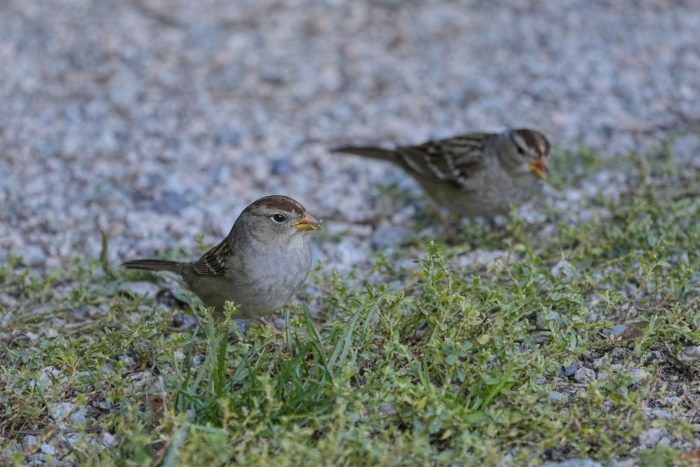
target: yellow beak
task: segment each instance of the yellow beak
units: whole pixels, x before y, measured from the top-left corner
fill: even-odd
[[[546,178],[547,172],[547,161],[543,158],[539,158],[532,163],[530,167],[530,171],[536,176],[541,179]]]
[[[318,220],[308,213],[305,213],[301,219],[293,227],[299,231],[309,231],[320,230],[321,228],[320,224]]]

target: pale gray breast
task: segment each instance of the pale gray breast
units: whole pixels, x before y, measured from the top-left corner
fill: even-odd
[[[230,290],[233,301],[239,303],[242,313],[265,314],[270,313],[281,307],[290,299],[306,278],[311,268],[311,251],[307,241],[300,236],[295,238],[283,249],[272,251],[266,250],[258,251],[245,257],[238,257],[227,272],[227,278],[230,282]]]
[[[484,192],[485,205],[489,205],[491,210],[498,213],[505,214],[511,205],[519,205],[527,202],[542,191],[542,182],[529,173],[513,175],[506,172],[499,167],[500,170],[489,171],[485,177]]]

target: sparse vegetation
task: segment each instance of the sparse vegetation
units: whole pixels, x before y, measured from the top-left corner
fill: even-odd
[[[233,311],[216,320],[202,310],[201,326],[193,330],[174,327],[173,316],[183,311],[164,302],[163,297],[130,294],[119,284],[151,276],[104,270],[105,259],[74,263],[47,274],[31,272],[18,256],[0,268],[0,443],[7,462],[22,463],[38,452],[46,457],[99,465],[219,465],[229,463],[268,465],[369,465],[436,464],[506,465],[584,457],[602,460],[636,457],[649,464],[670,463],[699,447],[700,314],[698,286],[700,282],[700,198],[686,194],[700,182],[700,174],[682,169],[670,153],[629,156],[612,161],[588,151],[554,154],[555,187],[574,186],[606,169],[625,173],[628,186],[618,188],[616,196],[583,197],[575,209],[590,215],[573,218],[571,206],[553,204],[542,221],[527,221],[514,215],[503,229],[469,222],[464,233],[471,248],[508,251],[507,258],[486,264],[461,264],[464,247],[443,247],[423,238],[418,246],[377,257],[372,269],[345,278],[319,267],[311,281],[323,294],[312,302],[288,307],[283,328],[257,322],[244,333],[234,331]],[[414,267],[396,261],[421,251]],[[41,447],[60,435],[52,454]]]

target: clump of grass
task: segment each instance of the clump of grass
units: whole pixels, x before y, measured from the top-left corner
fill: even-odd
[[[588,153],[565,160],[576,178],[561,183],[579,183],[600,168],[629,170],[633,182],[616,201],[595,199],[610,215],[573,223],[567,212],[548,212],[548,235],[542,235],[543,226],[512,217],[507,226],[508,238],[477,224],[467,227],[478,247],[509,250],[509,261],[494,265],[457,266],[464,249],[418,240],[424,252],[415,267],[399,267],[383,254],[365,274],[374,280],[360,289],[338,274],[320,273],[314,279],[324,292],[318,310],[295,304],[287,308],[283,330],[259,322],[244,333],[234,331],[234,308],[218,318],[200,309],[201,325],[194,331],[173,327],[173,311],[157,301],[120,292],[121,273],[103,274],[104,260],[73,263],[46,275],[32,273],[16,258],[0,268],[0,295],[6,304],[0,311],[0,432],[5,458],[18,463],[32,459],[47,441],[58,445],[55,458],[87,463],[246,464],[520,464],[580,457],[603,459],[636,456],[647,462],[672,462],[677,454],[696,446],[698,437],[697,390],[698,362],[688,357],[687,349],[700,344],[700,312],[698,308],[700,217],[697,200],[676,194],[679,184],[698,183],[698,175],[673,167],[673,157],[636,156],[614,163]],[[640,437],[651,428],[663,428],[670,445],[640,446]],[[595,371],[589,379],[566,374],[571,365]],[[649,409],[665,409],[674,419],[650,417]],[[69,403],[70,411],[60,414],[56,404]],[[611,332],[615,325],[626,325],[624,332]],[[35,436],[35,446],[27,446],[27,436]],[[384,285],[399,276],[401,284]]]

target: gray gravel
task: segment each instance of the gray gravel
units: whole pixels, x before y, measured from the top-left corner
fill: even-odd
[[[400,207],[379,195],[376,185],[394,182],[415,189],[406,177],[384,165],[330,155],[326,148],[339,143],[372,141],[412,143],[471,130],[496,130],[516,126],[533,126],[545,132],[559,149],[588,144],[609,156],[648,145],[700,118],[700,2],[673,0],[535,2],[531,0],[492,1],[308,0],[202,0],[195,2],[180,0],[3,0],[0,5],[0,259],[20,254],[33,269],[59,267],[67,258],[99,254],[101,228],[109,234],[114,262],[176,246],[195,252],[195,237],[202,232],[210,244],[225,235],[241,209],[254,199],[274,192],[297,198],[325,221],[327,241],[319,242],[313,251],[326,269],[344,272],[364,262],[373,250],[396,250],[410,238],[415,206]],[[562,209],[625,184],[625,173],[600,172],[586,185],[568,190],[554,201]],[[687,165],[700,168],[700,137],[689,135],[674,141],[673,150]],[[61,403],[51,407],[51,417],[73,424],[91,417],[84,407]],[[459,264],[508,262],[508,252],[476,250],[464,254]],[[590,384],[597,372],[577,363],[562,367],[562,377]],[[77,442],[68,436],[65,444],[40,444],[31,460],[39,462]],[[667,432],[651,427],[640,439],[641,449],[665,444]],[[157,287],[139,282],[124,285],[122,292],[155,296]],[[562,318],[554,311],[537,317],[537,327],[547,329]],[[649,418],[666,420],[674,416],[668,409],[649,409]],[[689,347],[680,354],[691,363],[700,359],[698,347]],[[571,395],[551,390],[548,400],[565,405]],[[37,386],[64,375],[49,366]],[[556,466],[600,466],[588,459],[574,459]],[[581,219],[607,215],[599,209],[571,213]],[[570,264],[561,262],[551,274],[573,274]],[[117,440],[106,432],[93,442],[112,446]],[[42,441],[29,434],[20,442],[25,450]],[[640,368],[629,375],[635,383],[649,376]],[[596,367],[599,381],[608,377],[601,361]],[[191,326],[191,317],[185,316],[178,325]],[[615,465],[637,465],[633,458]]]
[[[0,260],[19,254],[34,268],[57,267],[67,258],[99,253],[98,227],[109,233],[114,261],[179,245],[194,251],[194,237],[202,231],[211,243],[226,233],[240,210],[257,197],[274,192],[294,195],[337,230],[349,230],[351,238],[322,245],[318,250],[328,266],[343,270],[361,262],[372,250],[400,243],[403,233],[389,229],[374,235],[366,225],[392,225],[409,216],[410,211],[392,213],[392,204],[379,199],[376,184],[405,178],[381,164],[329,156],[327,146],[346,141],[397,141],[409,143],[475,129],[498,130],[508,126],[533,126],[544,130],[559,148],[584,142],[610,154],[630,149],[658,125],[671,132],[682,119],[700,116],[699,2],[679,1],[592,2],[585,0],[550,2],[514,1],[292,1],[76,0],[8,0],[0,3]],[[692,160],[698,141],[679,143]]]

